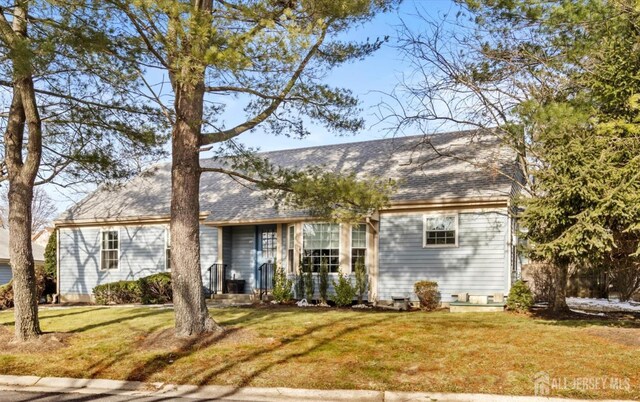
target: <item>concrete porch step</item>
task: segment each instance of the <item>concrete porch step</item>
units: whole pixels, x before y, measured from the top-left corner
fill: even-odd
[[[253,303],[255,299],[253,294],[215,294],[207,300],[209,304],[221,304],[225,305],[232,304],[248,304]]]

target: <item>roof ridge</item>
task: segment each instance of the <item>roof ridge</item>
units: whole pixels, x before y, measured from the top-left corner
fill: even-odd
[[[258,151],[257,154],[262,155],[302,151],[311,150],[328,149],[341,146],[360,145],[383,142],[392,142],[396,140],[400,141],[411,140],[427,136],[442,137],[449,135],[449,136],[458,135],[462,136],[472,132],[478,132],[480,129],[468,129],[466,130],[451,131],[426,134],[419,134],[400,136],[393,136],[390,138],[382,138],[348,142],[344,143],[340,143],[301,147],[267,151]],[[214,157],[200,159],[203,161],[214,159]]]

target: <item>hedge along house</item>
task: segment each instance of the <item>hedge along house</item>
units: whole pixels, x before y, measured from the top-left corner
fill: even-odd
[[[451,301],[456,294],[463,292],[479,296],[508,291],[517,271],[510,204],[517,187],[513,179],[517,174],[515,154],[504,147],[493,137],[466,131],[433,135],[397,138],[261,153],[275,164],[288,167],[321,166],[332,171],[355,172],[360,177],[388,177],[398,181],[398,189],[391,197],[391,204],[356,225],[323,222],[303,211],[278,208],[259,191],[226,175],[215,173],[203,173],[200,189],[201,222],[200,233],[203,285],[210,294],[239,293],[252,294],[269,285],[263,275],[275,259],[291,274],[299,272],[301,257],[306,258],[317,272],[322,259],[326,259],[332,277],[338,272],[352,273],[357,258],[364,259],[370,282],[369,301],[389,301],[399,296],[416,300],[412,287],[417,280],[438,281],[443,302]],[[170,270],[171,241],[168,230],[170,205],[170,164],[156,167],[115,189],[100,188],[57,219],[59,287],[60,301],[89,301],[95,285],[120,280],[130,280]],[[205,159],[200,162],[207,167],[215,162]]]
[[[9,239],[10,235],[8,230],[0,227],[0,286],[9,283],[12,278],[12,274],[9,249]],[[35,266],[44,266],[44,254],[45,248],[38,244],[32,242],[32,250]]]

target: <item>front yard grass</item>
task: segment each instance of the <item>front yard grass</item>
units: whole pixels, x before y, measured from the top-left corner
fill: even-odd
[[[580,397],[640,399],[640,330],[636,321],[578,320],[554,321],[507,313],[413,313],[287,308],[232,308],[211,310],[213,317],[227,329],[225,333],[176,343],[172,336],[173,310],[158,308],[118,308],[85,307],[68,309],[45,309],[40,312],[42,330],[50,333],[43,344],[27,348],[6,347],[6,341],[13,330],[13,315],[11,311],[0,312],[0,340],[5,339],[0,354],[0,374],[119,379],[194,384],[222,384],[238,386],[284,387],[514,394],[532,395],[535,374],[544,370],[553,378],[569,380],[567,389],[551,389],[552,395]],[[584,386],[571,390],[571,381],[598,377],[612,380],[594,389]],[[629,379],[630,389],[613,386],[613,379]]]

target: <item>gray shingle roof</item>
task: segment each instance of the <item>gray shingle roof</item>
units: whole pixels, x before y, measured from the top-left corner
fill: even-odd
[[[0,227],[0,260],[10,260],[9,249],[9,239],[10,237],[9,230]],[[35,261],[40,263],[44,262],[44,254],[45,248],[38,244],[32,243],[32,250],[33,256]]]
[[[474,131],[464,131],[422,136],[414,136],[260,153],[275,164],[285,167],[321,166],[333,171],[354,172],[360,177],[387,177],[399,180],[398,190],[391,198],[392,203],[445,199],[478,198],[507,198],[512,190],[512,177],[516,170],[515,155],[509,148],[502,146],[495,137],[480,134]],[[162,164],[115,189],[100,188],[60,216],[58,220],[69,221],[169,215],[170,201],[170,164]],[[204,173],[201,180],[200,204],[202,212],[210,212],[209,221],[224,222],[300,217],[307,216],[304,211],[287,210],[274,208],[273,201],[265,198],[263,193],[248,187],[225,175],[217,173]],[[204,159],[201,166],[211,166],[217,162],[210,159]]]

